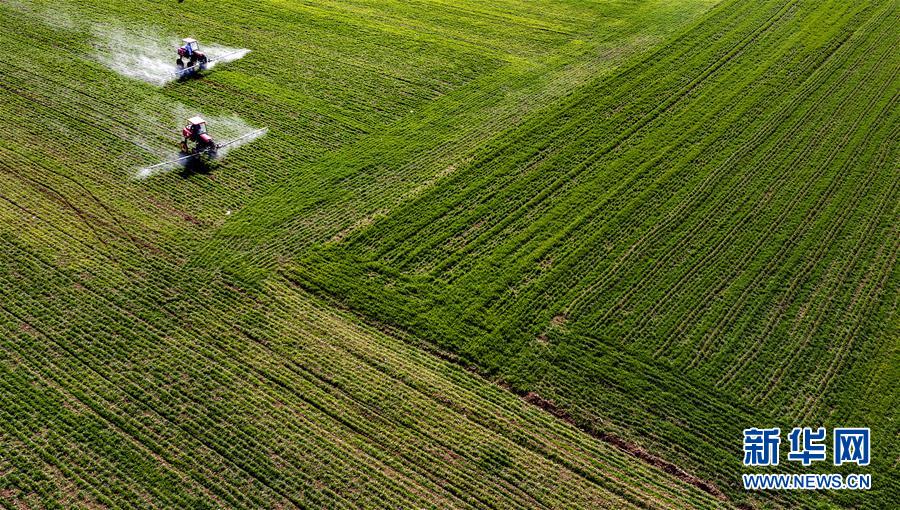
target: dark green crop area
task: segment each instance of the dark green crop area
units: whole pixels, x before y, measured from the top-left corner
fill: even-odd
[[[0,508],[896,508],[900,503],[900,323],[897,319],[900,239],[900,5],[897,1],[779,0],[429,0],[112,2],[96,0],[0,1]],[[746,492],[741,486],[741,429],[768,426],[871,427],[872,465],[862,468],[786,463],[769,472],[872,473],[872,491]],[[193,79],[154,86],[114,68],[138,47],[171,44],[183,37],[252,52]],[[135,172],[175,151],[184,117],[197,114],[241,124],[270,130],[197,172],[173,170],[139,179]]]

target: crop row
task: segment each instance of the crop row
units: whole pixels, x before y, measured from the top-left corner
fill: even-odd
[[[463,442],[458,446],[452,446],[470,435],[477,429],[469,430],[466,434],[455,436],[445,428],[442,436],[436,428],[429,435],[417,430],[422,424],[453,423],[454,419],[450,416],[422,416],[422,420],[411,422],[406,417],[407,413],[415,411],[419,407],[407,409],[395,417],[386,410],[380,412],[397,420],[414,431],[414,435],[402,439],[391,436],[403,432],[403,428],[390,434],[391,423],[382,421],[368,402],[364,403],[366,420],[356,421],[347,404],[333,401],[340,395],[330,392],[322,393],[321,387],[328,388],[328,380],[321,376],[303,375],[309,363],[293,365],[286,373],[284,368],[265,360],[274,359],[271,352],[251,352],[261,345],[241,343],[229,345],[239,339],[223,339],[205,338],[198,340],[196,346],[184,338],[168,340],[149,331],[135,331],[131,333],[114,324],[118,320],[111,316],[106,320],[104,310],[116,309],[107,302],[102,309],[93,309],[94,319],[109,326],[94,326],[90,331],[90,337],[83,337],[88,331],[81,332],[84,326],[79,318],[62,315],[56,307],[71,307],[74,303],[60,294],[56,299],[62,302],[52,304],[50,309],[42,311],[38,303],[22,299],[6,308],[8,315],[38,326],[28,326],[34,332],[43,341],[35,342],[33,338],[26,342],[12,344],[7,348],[12,348],[29,363],[31,370],[40,370],[44,377],[55,379],[60,387],[71,388],[75,395],[88,395],[95,392],[114,394],[126,390],[125,402],[134,402],[127,407],[138,406],[133,412],[123,408],[124,416],[145,416],[149,413],[151,425],[120,422],[123,418],[117,412],[123,396],[117,398],[88,396],[80,397],[90,402],[92,398],[105,398],[91,406],[99,413],[108,413],[117,416],[114,421],[119,428],[127,431],[146,447],[164,456],[166,450],[157,441],[146,438],[169,430],[175,422],[181,430],[180,434],[202,445],[193,447],[212,450],[208,455],[222,456],[258,476],[266,470],[254,462],[253,458],[237,461],[241,454],[234,455],[228,454],[238,448],[245,452],[260,452],[269,450],[245,441],[261,440],[269,437],[265,432],[269,419],[279,423],[279,435],[284,437],[280,441],[272,437],[266,442],[271,445],[280,445],[275,451],[282,469],[288,469],[292,454],[306,441],[316,441],[309,437],[301,441],[300,430],[289,424],[296,423],[298,416],[313,415],[304,427],[312,427],[320,436],[331,437],[334,441],[343,436],[345,442],[350,436],[338,426],[339,434],[330,433],[322,426],[330,420],[337,420],[365,435],[369,439],[358,444],[355,455],[363,455],[368,450],[369,455],[381,455],[377,449],[373,450],[368,441],[380,442],[392,455],[383,459],[387,463],[397,463],[397,456],[412,455],[421,456],[424,452],[417,453],[414,445],[427,438],[441,449],[446,449],[459,459],[476,458],[486,452],[467,450],[477,444],[512,452],[517,448],[514,443],[498,444],[491,442],[492,431],[483,439],[469,443]],[[226,370],[237,370],[238,379],[230,378],[218,381],[228,373],[220,371],[212,358],[203,361],[193,357],[198,355],[183,351],[186,347],[201,349],[199,342],[205,344],[205,355],[211,357],[215,355],[213,347],[224,350],[232,361],[226,365]],[[262,389],[242,389],[240,381],[252,381],[257,377],[273,378],[287,392],[279,391],[276,401],[268,401],[269,396],[259,401]],[[240,426],[242,430],[253,430],[252,436],[236,435],[230,429],[220,429],[221,425],[217,421],[231,415],[232,419],[240,418],[253,420]],[[526,456],[522,460],[510,453],[517,469],[534,469],[547,462],[540,457]],[[628,465],[634,461],[611,449],[607,454],[622,465],[622,476],[630,476],[635,467]],[[217,484],[206,481],[201,475],[193,475],[195,480],[223,499],[229,497],[228,493],[220,493],[223,489]],[[219,390],[199,400],[195,397],[186,399],[186,388],[193,392],[206,388]],[[20,263],[17,272],[21,277],[36,281],[41,273],[27,271],[29,265]],[[354,374],[352,367],[344,367],[339,371],[332,367],[322,367],[320,371],[330,374]],[[320,444],[309,453],[322,461],[330,447]],[[513,487],[522,486],[522,480],[544,479],[544,476],[538,476],[522,474],[517,483],[509,486],[513,496],[516,491]],[[601,497],[595,488],[581,494],[585,497],[606,501],[611,496]],[[140,370],[133,365],[141,360],[152,360],[153,370]],[[510,397],[494,389],[494,397],[499,399],[498,403],[487,402],[487,410]],[[440,473],[440,478],[462,484],[466,477],[458,478],[451,473]],[[216,410],[220,404],[207,403],[207,408],[197,406],[208,400],[215,402],[223,400],[229,402],[227,409]],[[65,330],[68,341],[64,344],[45,342],[51,338],[59,336]],[[561,497],[564,493],[573,496],[579,494],[573,485],[571,493],[545,492],[543,497]],[[271,417],[266,417],[265,422],[257,422],[263,418],[251,409],[270,409]],[[457,497],[477,495],[479,491],[472,486],[459,493]],[[347,383],[356,384],[358,393],[367,394],[359,388],[371,388],[370,383],[349,381]],[[441,464],[418,457],[416,464],[423,467]],[[283,334],[264,341],[274,341],[280,338],[298,340],[297,334]],[[74,373],[79,373],[83,382],[79,383],[65,378]],[[91,301],[90,296],[82,296],[77,300],[86,308]],[[201,453],[196,452],[177,459],[183,462]],[[28,258],[24,253],[17,253],[15,259],[21,262]],[[653,479],[661,475],[643,469],[645,474]],[[496,470],[511,469],[506,463],[511,461],[504,461]],[[285,317],[294,317],[297,311],[283,311]],[[336,459],[329,463],[334,470],[341,463]],[[4,288],[14,288],[14,282],[4,281]],[[329,414],[327,409],[341,409],[340,414]],[[239,395],[253,395],[253,399],[242,405],[246,398]],[[409,469],[402,464],[395,464],[393,469]],[[153,338],[154,345],[146,343],[142,338]],[[66,287],[48,281],[57,290]],[[305,407],[297,398],[301,395],[307,403]],[[269,482],[275,491],[280,486],[275,482]],[[136,325],[132,327],[151,328],[148,323],[143,326]],[[326,362],[332,358],[325,356],[319,362]],[[151,396],[151,388],[155,388],[156,396]],[[242,499],[230,499],[235,505]],[[179,380],[186,377],[190,379],[189,383]],[[174,351],[180,344],[181,350],[178,354]],[[255,367],[251,372],[244,372],[249,367]],[[179,466],[175,459],[167,461]],[[141,378],[136,377],[139,372],[144,372]],[[90,286],[97,285],[101,282],[91,282]],[[187,446],[179,446],[178,450],[184,450]],[[56,315],[61,321],[51,320]],[[605,469],[603,477],[610,476]],[[648,495],[643,492],[641,501]],[[326,415],[315,417],[318,412]],[[150,425],[150,431],[142,430]],[[251,354],[255,361],[250,363]],[[115,339],[122,334],[122,340]],[[314,381],[317,386],[309,386]],[[577,462],[568,458],[567,462]],[[309,324],[316,324],[316,319]],[[319,393],[318,398],[312,395]],[[89,382],[89,386],[81,386]]]
[[[885,317],[895,239],[888,228],[896,195],[894,134],[897,58],[889,43],[896,31],[896,5],[874,3],[819,5],[789,2],[729,5],[665,48],[618,74],[591,84],[491,144],[439,186],[372,221],[339,242],[306,250],[293,269],[293,278],[304,287],[453,352],[524,391],[535,390],[567,405],[584,428],[633,432],[670,457],[682,459],[728,485],[737,475],[731,438],[758,413],[788,422],[836,419],[851,412],[854,394],[841,380],[871,364],[866,353],[880,352],[889,340],[876,324]],[[807,32],[816,25],[815,44],[799,44],[793,34]],[[823,8],[830,13],[828,24],[818,25]]]

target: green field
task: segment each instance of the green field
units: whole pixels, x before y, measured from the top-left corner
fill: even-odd
[[[897,508],[900,504],[900,326],[897,318],[900,238],[900,2],[891,1],[716,0],[423,0],[136,2],[0,0],[0,466],[0,508],[327,508],[340,507],[613,508],[798,507]],[[873,491],[746,492],[741,485],[741,429],[764,426],[863,426],[872,428],[872,465],[859,470],[785,464],[782,472],[872,472]],[[187,37],[252,52],[194,79],[158,85],[121,74],[128,53]],[[137,171],[174,152],[184,117],[201,113],[227,138],[227,124],[270,129],[265,136],[196,171],[174,169],[140,179]]]

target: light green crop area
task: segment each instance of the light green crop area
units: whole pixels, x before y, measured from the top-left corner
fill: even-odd
[[[499,508],[890,507],[900,500],[898,276],[900,7],[896,1],[520,0],[120,2],[61,0],[0,3],[0,459],[0,507],[214,508],[451,507]],[[764,426],[868,426],[873,432],[872,492],[746,493],[741,487],[741,429]],[[268,133],[204,167],[171,168],[141,179],[137,170],[172,157],[186,116],[206,115],[214,137],[267,126]],[[161,84],[136,79],[134,69],[166,75],[181,37],[196,37],[202,46],[251,50],[239,60],[219,64],[199,78]],[[850,472],[822,464],[802,471]]]

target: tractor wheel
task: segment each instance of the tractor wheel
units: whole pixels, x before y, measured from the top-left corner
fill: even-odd
[[[206,55],[202,55],[198,58],[199,62],[199,69],[202,70],[206,70],[207,65],[208,63],[208,59]]]
[[[183,75],[185,66],[182,60],[180,58],[176,60],[176,73],[179,77]]]

